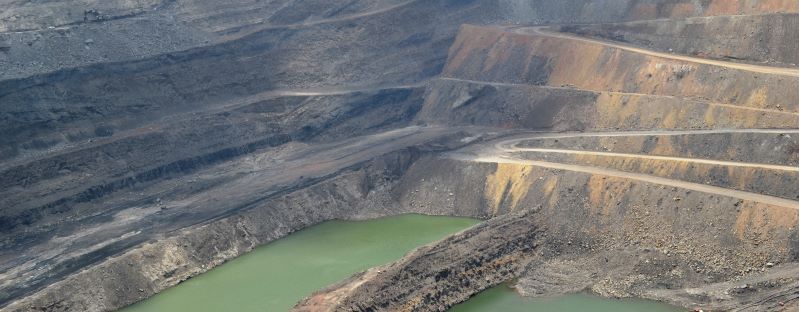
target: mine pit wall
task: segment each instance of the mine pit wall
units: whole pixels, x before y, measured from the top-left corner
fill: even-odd
[[[531,34],[515,34],[498,27],[480,27],[464,25],[449,52],[449,58],[441,76],[492,82],[531,84],[554,86],[573,86],[581,89],[704,98],[714,102],[771,110],[799,111],[799,104],[795,100],[799,95],[799,78],[752,72],[648,56],[598,44],[569,39],[548,37]]]
[[[607,168],[627,172],[639,173],[696,183],[774,196],[795,200],[799,199],[795,186],[799,184],[799,172],[765,168],[742,167],[697,163],[688,161],[672,160],[646,159],[631,157],[626,157],[595,155],[580,155],[542,152],[523,152],[518,155],[524,159],[540,159],[552,162]]]
[[[463,125],[474,125],[509,128],[567,130],[594,128],[595,121],[588,119],[596,114],[596,108],[594,104],[599,96],[593,92],[575,90],[538,88],[523,86],[499,86],[487,84],[441,79],[437,79],[428,83],[424,105],[416,117],[416,121],[432,124]]]
[[[106,205],[97,205],[96,200],[106,199],[121,191],[151,185],[167,179],[186,175],[251,153],[291,142],[330,142],[351,136],[363,135],[405,125],[422,106],[421,89],[410,88],[374,91],[332,96],[282,97],[259,101],[233,109],[208,113],[168,123],[148,132],[136,133],[87,148],[57,154],[0,171],[0,205],[7,208],[0,214],[0,233],[8,235],[17,234],[11,240],[31,240],[38,231],[27,229],[27,225],[51,225],[69,219],[79,220],[85,212],[114,209]],[[55,183],[60,185],[57,191],[52,190]],[[9,245],[9,241],[3,240],[0,245]]]
[[[795,233],[794,226],[799,220],[799,211],[792,209],[739,200],[735,198],[613,177],[546,168],[532,165],[479,163],[439,158],[424,158],[412,165],[405,176],[414,177],[417,171],[426,173],[425,181],[446,181],[454,176],[459,181],[472,181],[478,184],[470,188],[473,195],[469,195],[469,201],[483,203],[496,216],[527,209],[539,208],[535,218],[551,232],[547,234],[562,239],[568,238],[577,241],[584,237],[606,244],[618,246],[637,240],[641,241],[641,245],[659,249],[677,248],[676,253],[691,252],[711,272],[722,274],[735,274],[747,266],[761,267],[771,258],[778,260],[791,260],[799,251],[791,246],[791,236]],[[430,196],[430,207],[446,204],[446,196]],[[444,168],[449,170],[429,170],[435,167]]]
[[[0,14],[0,31],[38,30],[51,26],[71,25],[100,22],[135,16],[155,10],[174,10],[179,20],[205,28],[222,27],[231,23],[266,23],[283,24],[300,23],[307,19],[315,19],[367,12],[376,7],[388,6],[401,0],[358,0],[345,3],[335,3],[320,0],[308,1],[283,0],[261,3],[242,0],[223,3],[204,0],[173,1],[157,0],[119,0],[113,1],[77,0],[39,3],[27,3],[10,9]],[[204,29],[210,32],[214,29]],[[90,10],[95,12],[83,13]]]
[[[230,217],[183,230],[168,238],[147,244],[84,270],[8,307],[4,311],[27,311],[34,307],[46,311],[110,311],[148,297],[263,244],[313,224],[333,219],[359,219],[406,213],[466,216],[493,220],[430,247],[423,248],[367,277],[334,302],[348,309],[362,311],[372,307],[425,311],[451,306],[486,288],[525,274],[529,263],[563,255],[586,255],[598,250],[641,249],[645,248],[672,255],[680,267],[654,267],[638,273],[654,278],[635,279],[615,289],[616,293],[639,295],[653,286],[662,287],[653,276],[669,276],[669,287],[695,287],[707,282],[723,281],[762,267],[768,262],[783,263],[797,260],[799,249],[793,243],[799,211],[714,195],[617,178],[526,165],[481,163],[449,159],[412,149],[381,157],[306,188],[291,192]]]
[[[696,16],[738,15],[745,15],[787,12],[799,12],[799,4],[792,0],[642,0],[563,0],[559,1],[539,0],[504,0],[499,2],[508,10],[507,14],[518,19],[531,21],[537,23],[561,23],[566,24],[611,22],[668,18],[678,18]]]
[[[256,247],[312,225],[334,219],[363,219],[408,213],[485,218],[491,214],[481,205],[473,204],[473,199],[463,199],[468,205],[434,205],[425,205],[423,200],[414,199],[417,193],[409,186],[416,175],[404,176],[405,171],[420,157],[427,158],[427,152],[411,148],[406,150],[385,155],[363,164],[357,165],[336,176],[299,190],[289,192],[238,214],[182,230],[166,238],[146,244],[87,268],[5,307],[3,311],[15,312],[30,311],[112,311],[142,300],[247,252]],[[467,186],[440,188],[437,195],[446,197],[447,192],[462,192],[468,195]]]
[[[425,181],[447,181],[454,176],[459,180],[479,184],[468,193],[469,202],[483,204],[495,218],[470,230],[416,251],[398,262],[374,269],[313,295],[297,307],[297,311],[371,311],[382,310],[409,311],[440,311],[486,288],[535,270],[535,265],[560,256],[568,259],[604,252],[606,257],[628,257],[630,253],[615,252],[632,249],[635,253],[654,252],[669,260],[658,265],[648,262],[636,264],[630,275],[618,280],[595,280],[591,283],[602,283],[605,292],[622,296],[645,296],[646,289],[699,287],[708,283],[728,280],[764,268],[767,262],[782,263],[798,260],[799,248],[795,243],[799,211],[792,209],[739,200],[735,198],[613,177],[553,169],[530,165],[482,163],[438,158],[424,158],[412,165],[406,176],[426,176]],[[429,196],[427,206],[447,206],[447,196]],[[592,269],[601,271],[606,262],[597,262]],[[498,247],[497,236],[510,243]],[[435,167],[449,170],[429,170]]]
[[[563,31],[617,41],[625,42],[655,50],[696,56],[705,58],[724,59],[756,63],[769,63],[785,66],[795,66],[799,61],[799,14],[770,14],[751,16],[729,16],[709,18],[693,18],[678,20],[665,20],[597,25],[580,25],[559,27]]]
[[[81,1],[60,2],[29,3],[0,12],[0,32],[35,30],[51,26],[57,26],[87,22],[94,22],[102,20],[110,20],[134,16],[158,7],[166,1],[156,0],[116,0],[110,1],[85,0]],[[95,12],[86,14],[90,10]]]
[[[734,107],[716,105],[705,100],[610,92],[600,92],[557,87],[525,85],[506,85],[475,81],[465,81],[443,78],[431,81],[427,87],[424,106],[416,117],[417,122],[432,124],[463,125],[477,125],[508,128],[561,131],[594,130],[673,129],[746,128],[795,128],[799,123],[799,114],[757,111]]]
[[[112,216],[131,208],[152,207],[163,198],[183,198],[216,189],[223,183],[233,182],[237,174],[227,169],[251,157],[269,157],[311,144],[336,142],[353,135],[364,135],[405,126],[422,105],[420,88],[373,91],[331,96],[289,97],[261,101],[227,110],[193,115],[185,119],[172,120],[149,132],[122,135],[91,146],[58,153],[0,172],[0,208],[0,248],[8,255],[21,255],[2,264],[9,275],[0,296],[0,306],[13,299],[19,298],[86,267],[129,249],[164,230],[146,231],[140,235],[120,238],[112,244],[78,256],[57,258],[51,262],[39,261],[31,267],[31,259],[39,256],[27,252],[62,234],[92,227],[107,221],[96,216]],[[240,206],[234,201],[212,209],[214,213],[195,213],[174,220],[189,226]],[[68,248],[81,249],[75,243]],[[152,220],[164,220],[157,215]]]
[[[795,166],[799,165],[799,137],[795,134],[747,133],[705,133],[703,134],[668,135],[650,135],[615,137],[576,137],[537,139],[532,139],[519,142],[518,147],[582,150],[589,151],[625,153],[721,160],[755,163]]]

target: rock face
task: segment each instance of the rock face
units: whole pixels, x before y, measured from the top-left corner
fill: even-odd
[[[0,14],[0,288],[0,305],[4,311],[111,311],[143,299],[259,246],[308,226],[331,219],[358,219],[412,212],[482,218],[487,222],[319,292],[298,306],[297,310],[443,310],[494,284],[517,278],[517,290],[524,295],[550,295],[586,289],[602,295],[647,297],[690,307],[761,310],[794,305],[795,276],[799,142],[799,71],[795,70],[798,2],[790,0],[714,0],[524,1],[508,0],[204,1],[80,1],[8,1]]]
[[[502,4],[507,5],[512,12],[507,13],[519,18],[530,19],[534,22],[558,24],[603,23],[636,20],[669,19],[699,16],[737,15],[752,15],[785,12],[796,13],[799,9],[799,4],[789,0],[651,0],[642,0],[592,1],[570,0],[559,1],[537,0],[528,1],[518,0],[503,0]]]
[[[384,309],[390,309],[406,311],[441,311],[468,298],[467,294],[472,293],[517,276],[527,262],[527,255],[536,251],[537,236],[541,233],[528,215],[515,215],[489,220],[482,224],[450,237],[437,244],[420,248],[393,264],[372,269],[364,274],[344,282],[332,289],[343,289],[349,293],[339,291],[332,296],[324,292],[306,299],[295,311],[370,311]],[[336,305],[326,305],[332,299],[342,300]],[[476,246],[480,247],[481,253],[474,252]]]
[[[458,166],[463,176],[455,180],[480,181],[484,184],[471,190],[478,194],[456,204],[461,205],[476,201],[484,203],[502,226],[477,227],[468,231],[480,231],[482,236],[474,234],[457,235],[428,247],[424,247],[393,264],[370,271],[363,275],[312,296],[298,306],[297,310],[368,311],[372,310],[437,311],[462,300],[464,293],[471,294],[509,279],[521,277],[517,286],[523,294],[545,296],[586,289],[608,296],[638,296],[670,301],[684,306],[701,305],[727,309],[758,298],[757,291],[718,298],[681,298],[661,294],[661,289],[690,289],[694,292],[703,292],[719,287],[714,284],[766,268],[767,258],[784,264],[796,261],[795,239],[799,213],[794,209],[701,192],[632,180],[625,177],[551,169],[544,166],[518,163],[482,164],[452,160],[430,159],[417,162],[409,171],[430,172],[429,168]],[[773,275],[768,281],[785,296],[795,287],[790,281],[777,281]],[[473,262],[459,244],[465,244],[482,256],[493,255]],[[466,271],[442,283],[434,276],[455,271],[454,267]],[[524,236],[530,240],[518,245],[501,245],[491,239],[499,235],[510,244]],[[765,311],[780,300],[773,298],[754,308]],[[431,256],[453,266],[435,266],[427,262]],[[447,205],[435,195],[430,197],[432,207]],[[425,181],[450,180],[426,174]],[[468,279],[468,272],[485,274]],[[429,162],[455,162],[451,164],[425,164]],[[450,286],[459,281],[468,287]],[[469,266],[458,262],[465,258]]]
[[[464,26],[453,44],[442,77],[430,84],[418,119],[437,123],[472,124],[518,129],[584,131],[573,133],[529,134],[482,143],[450,153],[447,160],[428,160],[452,164],[418,164],[423,181],[481,181],[466,204],[478,202],[490,209],[493,222],[522,224],[529,242],[492,253],[491,261],[457,262],[466,256],[459,245],[464,233],[420,249],[393,264],[371,270],[312,295],[295,308],[299,311],[443,311],[462,298],[505,280],[518,278],[515,287],[524,296],[547,296],[586,290],[605,296],[654,298],[683,306],[719,310],[766,311],[790,306],[795,292],[795,280],[776,276],[793,276],[796,248],[797,202],[795,196],[795,120],[776,122],[767,116],[792,119],[797,115],[791,101],[797,96],[774,82],[795,80],[797,76],[793,69],[760,67],[671,56],[613,42],[602,42],[534,28]],[[488,236],[468,242],[475,252],[493,251],[492,228],[473,228]],[[467,274],[426,262],[432,257],[482,275],[466,279]],[[432,168],[455,166],[461,177],[439,178]],[[514,230],[503,228],[507,242],[519,238]],[[512,259],[498,269],[492,260]],[[444,283],[436,276],[458,273]],[[440,200],[431,199],[433,207],[447,205]],[[786,128],[782,130],[761,130],[745,128]],[[467,279],[469,286],[457,283]]]
[[[583,39],[575,40],[564,35],[550,36],[535,28],[525,28],[510,30],[504,28],[464,26],[450,52],[450,57],[442,76],[493,82],[544,85],[557,87],[570,85],[580,89],[702,98],[717,103],[755,108],[767,108],[773,111],[783,110],[794,112],[798,110],[796,100],[798,91],[790,87],[799,84],[799,76],[774,74],[767,70],[762,72],[737,69],[641,53],[613,45],[605,45]]]
[[[799,120],[799,115],[780,111],[759,110],[755,113],[746,107],[726,105],[706,99],[690,98],[612,91],[591,91],[572,87],[568,84],[553,86],[468,80],[453,78],[439,78],[431,82],[425,97],[425,104],[415,119],[427,123],[442,123],[454,125],[476,125],[509,128],[558,131],[581,130],[654,129],[768,128],[793,128]]]
[[[411,205],[400,210],[395,206],[386,190],[397,184],[403,169],[427,153],[416,149],[408,149],[383,156],[347,169],[330,178],[294,191],[287,191],[261,202],[244,212],[208,223],[179,231],[168,238],[146,243],[54,284],[30,299],[21,301],[9,307],[9,311],[104,311],[115,310],[150,296],[191,277],[206,271],[254,248],[308,226],[332,219],[362,219],[404,213],[419,213],[445,215],[455,214],[445,206],[432,206],[420,207]],[[486,214],[478,210],[464,210],[459,212],[463,216],[478,217]]]
[[[683,20],[653,21],[610,24],[594,27],[570,26],[561,30],[585,35],[631,43],[657,50],[710,58],[736,60],[758,63],[770,63],[782,66],[795,66],[799,61],[799,55],[795,31],[799,18],[797,14],[771,14],[752,16],[721,16],[713,18],[690,18]]]

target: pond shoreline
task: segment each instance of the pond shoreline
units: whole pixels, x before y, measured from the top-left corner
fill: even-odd
[[[654,301],[639,299],[619,299],[605,298],[583,293],[570,294],[562,296],[535,298],[523,297],[511,288],[509,283],[504,283],[479,293],[461,304],[453,306],[448,312],[468,312],[491,311],[516,312],[552,311],[569,312],[580,312],[589,310],[595,312],[637,312],[641,311],[654,312],[674,312],[685,311],[685,309]]]
[[[362,221],[330,221],[309,227],[265,245],[178,285],[142,302],[121,310],[125,312],[146,312],[188,310],[196,312],[211,312],[232,309],[236,311],[262,311],[265,307],[271,311],[284,311],[290,309],[298,301],[313,292],[325,286],[348,277],[357,272],[398,259],[410,250],[437,240],[475,224],[480,220],[466,218],[426,216],[415,214],[408,214]]]

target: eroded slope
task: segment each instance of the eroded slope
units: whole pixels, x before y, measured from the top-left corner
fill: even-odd
[[[699,304],[726,309],[746,303],[763,310],[791,300],[791,279],[774,280],[796,261],[794,180],[796,168],[797,85],[799,73],[794,69],[721,61],[575,36],[539,27],[459,26],[516,23],[615,22],[655,18],[796,12],[796,2],[779,0],[637,1],[443,1],[247,2],[13,2],[0,18],[8,31],[0,35],[0,64],[9,65],[0,82],[0,117],[3,121],[2,205],[2,304],[14,301],[9,311],[109,311],[140,300],[262,244],[312,224],[334,218],[358,218],[413,212],[481,217],[491,221],[379,270],[367,273],[308,302],[347,310],[392,309],[441,310],[491,285],[519,276],[520,293],[542,295],[587,289],[607,296],[642,296],[688,305]],[[766,17],[717,17],[701,19],[729,34],[771,23]],[[737,291],[729,281],[738,277],[773,286]],[[791,51],[774,49],[746,57],[790,59]],[[528,131],[605,131],[545,138]],[[675,30],[682,21],[651,21],[640,24]],[[718,43],[700,38],[687,38],[714,53]],[[508,133],[526,133],[513,138],[482,142]],[[472,144],[455,155],[441,152]],[[645,37],[649,29],[624,30]],[[740,45],[755,45],[754,37],[741,39]],[[785,26],[793,15],[778,14]],[[790,26],[782,37],[793,38]]]

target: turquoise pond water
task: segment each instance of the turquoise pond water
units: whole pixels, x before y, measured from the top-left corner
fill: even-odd
[[[570,295],[561,297],[541,299],[537,298],[523,298],[506,285],[501,285],[482,292],[466,302],[456,306],[448,311],[453,312],[479,312],[491,311],[514,312],[549,312],[553,311],[564,312],[675,312],[686,310],[652,301],[623,299],[625,300],[603,298],[581,294]]]
[[[210,312],[287,311],[298,301],[317,290],[348,277],[354,273],[399,259],[412,249],[435,241],[476,224],[479,220],[463,218],[404,215],[365,221],[330,221],[295,233],[259,248],[144,301],[122,310],[128,312]]]
[[[478,223],[475,219],[413,215],[404,215],[365,221],[333,221],[314,226],[268,244],[144,301],[122,310],[124,312],[242,312],[257,311],[262,312],[287,311],[298,301],[317,290],[348,277],[354,273],[398,259],[412,249],[440,239]],[[503,285],[485,291],[466,302],[450,310],[456,312],[482,311],[525,312],[544,311],[581,312],[585,311],[642,312],[662,312],[683,311],[662,304],[640,300],[615,300],[582,295],[575,295],[551,299],[524,299],[507,287]]]

